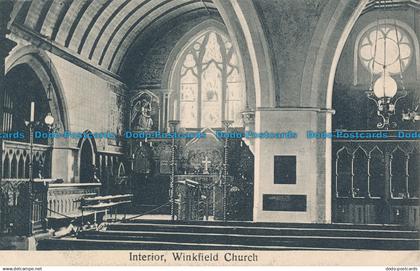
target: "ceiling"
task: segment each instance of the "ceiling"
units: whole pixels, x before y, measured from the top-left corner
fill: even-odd
[[[80,61],[111,75],[116,75],[127,51],[135,41],[137,37],[149,29],[155,29],[156,25],[169,23],[174,18],[201,11],[218,12],[212,0],[80,0],[76,1],[70,0],[34,0],[32,1],[15,1],[9,24],[12,33],[24,38],[29,39],[34,43],[50,47],[63,55],[75,57]]]
[[[156,31],[157,26],[170,24],[171,20],[189,14],[202,12],[217,13],[217,9],[212,0],[68,0],[28,0],[26,1],[15,1],[9,27],[12,33],[53,52],[89,70],[98,70],[107,75],[119,78],[118,72],[130,48],[135,42],[139,36],[143,35],[148,31]],[[420,0],[371,0],[367,6],[365,12],[384,6],[382,5],[395,6],[408,5],[416,8],[420,8]]]

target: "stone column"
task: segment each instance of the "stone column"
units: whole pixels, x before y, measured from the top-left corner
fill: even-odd
[[[258,138],[254,139],[255,159],[254,210],[254,222],[287,222],[310,223],[331,223],[331,139],[308,139],[306,134],[308,130],[323,132],[331,132],[329,125],[332,112],[316,108],[258,108],[255,115],[255,132],[259,133],[270,132],[268,133],[292,132],[297,133],[297,138],[281,139],[274,139]],[[296,156],[296,184],[274,184],[274,156]],[[305,208],[299,211],[287,210],[289,208],[293,209],[296,204],[296,194],[301,199],[306,197],[306,204],[302,204]],[[271,206],[263,208],[263,199],[265,194],[266,199],[271,195]]]

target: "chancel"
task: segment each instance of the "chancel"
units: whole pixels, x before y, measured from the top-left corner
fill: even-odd
[[[0,73],[0,133],[24,136],[0,138],[1,153],[0,168],[0,249],[271,249],[419,249],[420,141],[413,137],[403,138],[398,135],[419,132],[420,76],[420,1],[384,0],[339,1],[333,0],[211,0],[29,1],[0,1]],[[387,132],[388,138],[347,138],[323,135],[346,134],[379,134]],[[197,136],[155,136],[164,134]],[[57,136],[33,137],[37,134]],[[63,137],[67,133],[81,136]]]

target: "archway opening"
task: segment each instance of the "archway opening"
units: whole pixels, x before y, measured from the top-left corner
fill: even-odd
[[[82,142],[80,150],[80,182],[82,183],[86,183],[93,182],[94,176],[95,167],[94,163],[95,159],[95,154],[94,147],[91,141],[92,140],[87,139]]]
[[[14,179],[31,177],[29,172],[30,156],[30,131],[28,123],[31,119],[31,105],[33,108],[33,120],[35,124],[34,131],[34,137],[32,177],[37,178],[49,178],[51,175],[51,151],[52,141],[48,139],[46,135],[49,131],[49,127],[45,124],[44,120],[47,115],[51,113],[50,102],[50,89],[46,89],[45,86],[32,68],[26,64],[20,64],[13,67],[6,75],[6,87],[3,95],[2,130],[7,136],[4,141],[4,149],[5,157],[3,161],[3,171],[2,175]],[[17,166],[5,163],[11,163],[13,156],[20,162]]]

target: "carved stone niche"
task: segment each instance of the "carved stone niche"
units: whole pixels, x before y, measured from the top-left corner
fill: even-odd
[[[130,100],[130,113],[129,126],[131,131],[157,131],[160,127],[161,114],[160,105],[160,101],[159,96],[152,92],[148,90],[142,90],[135,93]]]

